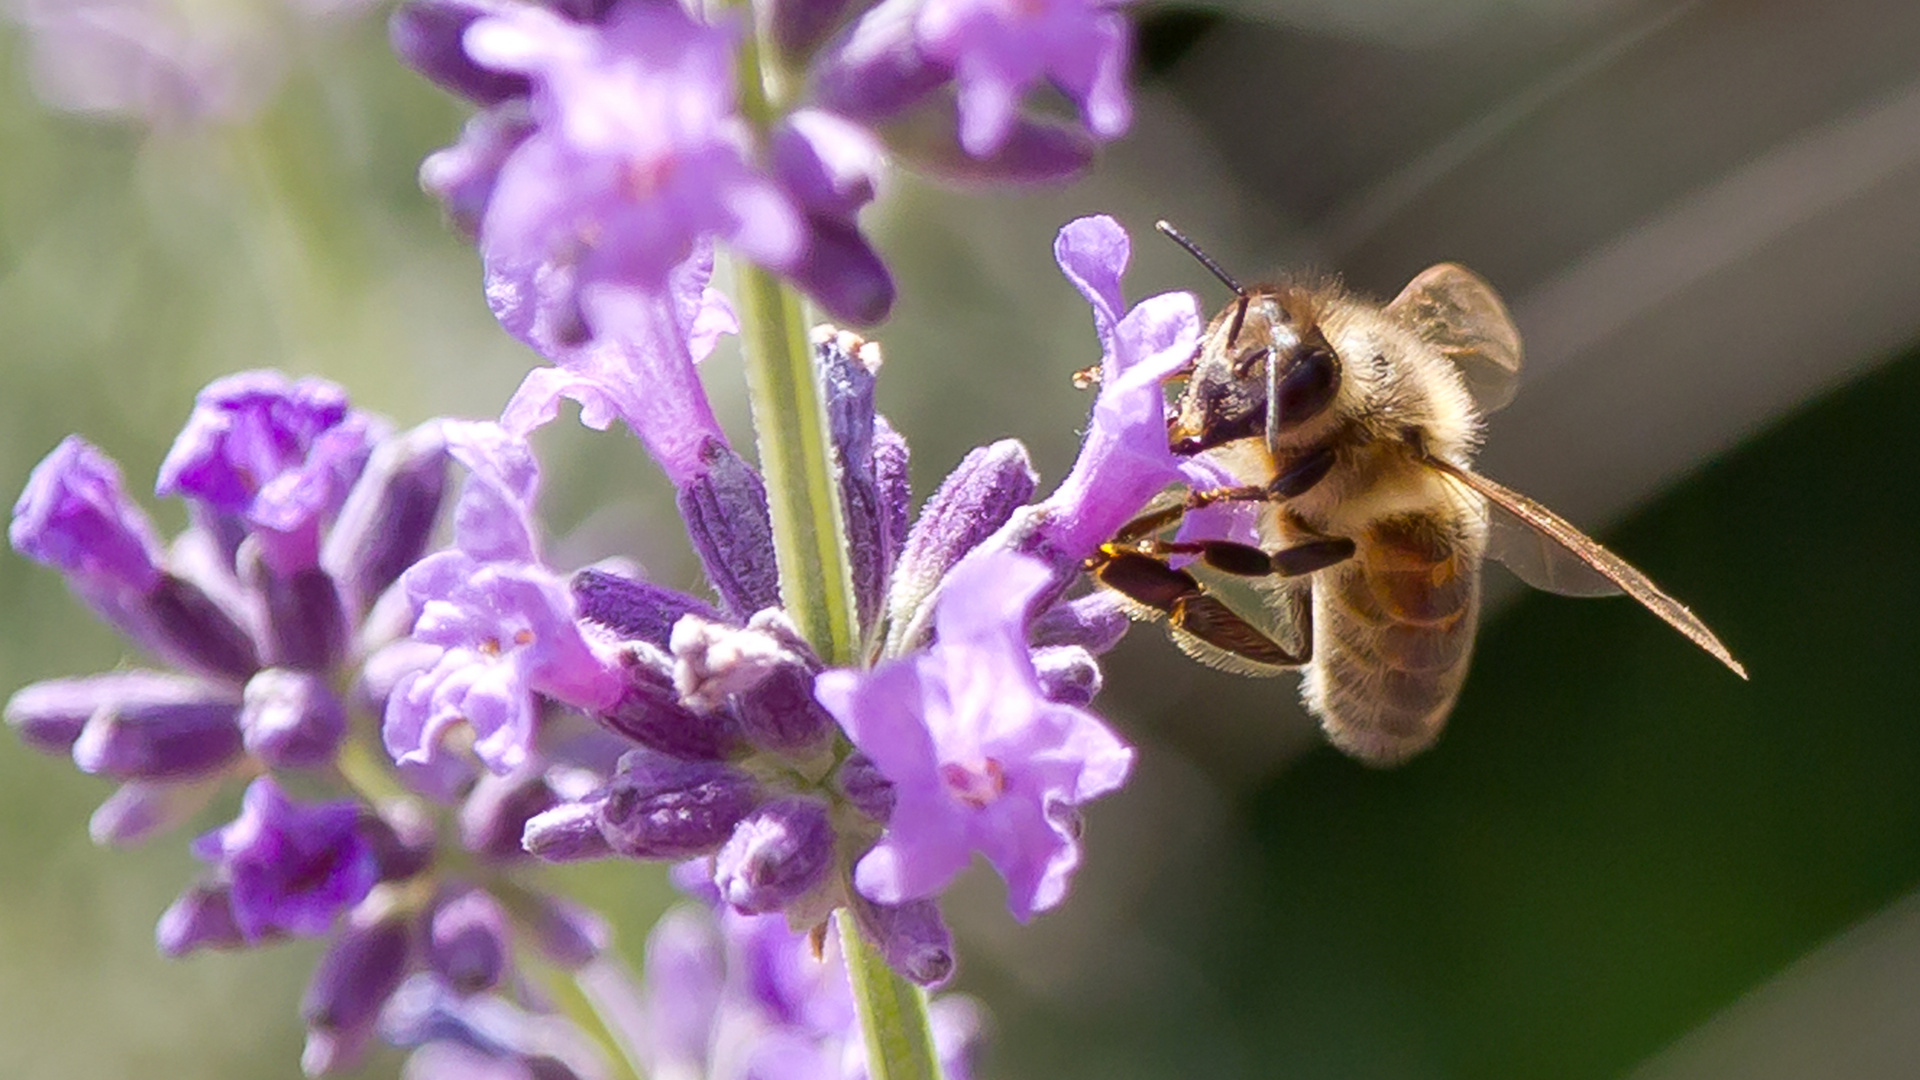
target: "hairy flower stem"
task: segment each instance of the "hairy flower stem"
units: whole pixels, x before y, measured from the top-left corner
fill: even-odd
[[[743,344],[746,352],[750,399],[768,491],[784,606],[808,639],[830,664],[847,667],[857,663],[857,636],[844,525],[831,463],[824,414],[799,298],[770,274],[756,267],[745,267],[740,274]],[[937,1080],[941,1076],[931,1038],[923,992],[891,969],[863,937],[853,919],[843,909],[839,925],[874,1080]]]
[[[940,1080],[942,1073],[934,1050],[926,1006],[926,993],[896,973],[861,934],[850,911],[843,908],[838,913],[838,924],[850,980],[858,1007],[868,1055],[869,1073],[873,1080]]]
[[[783,605],[803,635],[828,664],[845,667],[859,663],[859,637],[845,524],[834,475],[825,414],[800,297],[769,272],[742,261],[737,274],[742,343],[761,468],[767,488]],[[868,1072],[872,1080],[940,1080],[942,1074],[932,1040],[924,992],[890,968],[860,932],[849,912],[840,910],[838,925],[868,1054]],[[737,56],[742,112],[763,138],[777,118],[768,90],[760,40],[746,33]],[[727,0],[749,13],[746,0]]]
[[[759,267],[743,266],[738,273],[744,347],[753,420],[769,499],[783,605],[807,639],[829,664],[843,666],[855,663],[857,639],[849,562],[823,407],[813,371],[812,355],[799,296]]]

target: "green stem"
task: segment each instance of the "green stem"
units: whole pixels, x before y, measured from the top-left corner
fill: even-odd
[[[845,667],[859,663],[859,637],[845,527],[823,405],[801,298],[765,269],[742,263],[737,274],[750,405],[769,502],[783,606],[826,663]],[[860,932],[854,919],[842,908],[837,919],[852,988],[866,1040],[870,1080],[941,1080],[922,991],[892,970]],[[770,100],[758,35],[748,33],[738,53],[741,108],[748,121],[764,137],[778,117],[779,106]],[[724,0],[752,18],[750,0]]]
[[[924,992],[897,974],[862,936],[851,913],[843,907],[837,915],[841,941],[865,1039],[871,1080],[940,1080],[942,1073],[932,1040]]]
[[[850,573],[837,487],[834,481],[825,414],[813,369],[812,355],[800,299],[768,271],[745,265],[738,274],[749,393],[762,470],[768,491],[783,605],[809,642],[830,665],[846,666],[856,662],[857,640]]]

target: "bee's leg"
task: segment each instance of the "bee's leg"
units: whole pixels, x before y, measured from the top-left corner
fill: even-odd
[[[1249,623],[1208,591],[1189,572],[1171,567],[1153,555],[1131,550],[1104,548],[1093,571],[1101,583],[1154,613],[1165,617],[1172,629],[1229,654],[1269,667],[1292,667],[1306,663],[1311,655],[1312,638],[1310,592],[1306,587],[1290,590],[1291,617],[1302,644],[1289,650]]]
[[[1302,454],[1286,465],[1266,487],[1269,498],[1275,501],[1289,500],[1304,494],[1322,481],[1328,474],[1337,460],[1337,453],[1332,446],[1322,446]]]
[[[1304,576],[1340,563],[1353,555],[1356,548],[1354,541],[1348,538],[1323,537],[1309,540],[1275,552],[1269,552],[1261,548],[1229,541],[1161,542],[1141,546],[1142,553],[1161,557],[1184,554],[1196,556],[1213,569],[1238,576],[1253,577],[1271,576],[1290,577]]]
[[[1184,509],[1195,510],[1223,501],[1282,502],[1298,497],[1310,490],[1324,479],[1337,461],[1337,453],[1332,446],[1322,446],[1305,452],[1282,468],[1269,484],[1215,488],[1192,492],[1186,497]]]
[[[1109,543],[1103,546],[1103,554],[1110,548],[1120,548],[1132,545],[1180,520],[1187,511],[1187,506],[1176,503],[1160,510],[1142,515],[1122,526]],[[1097,561],[1103,556],[1098,554],[1091,561]]]

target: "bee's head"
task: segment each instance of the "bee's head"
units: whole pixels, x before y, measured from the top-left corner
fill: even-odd
[[[1277,436],[1321,413],[1332,401],[1339,387],[1339,360],[1317,324],[1318,306],[1309,292],[1282,288],[1257,286],[1216,314],[1203,337],[1201,349],[1179,402],[1170,438],[1176,453],[1193,454],[1245,438]]]

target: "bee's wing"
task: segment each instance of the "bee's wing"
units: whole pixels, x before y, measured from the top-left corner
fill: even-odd
[[[1488,500],[1488,539],[1487,556],[1501,563],[1524,583],[1541,590],[1566,596],[1585,597],[1616,595],[1623,591],[1619,585],[1586,562],[1583,557],[1544,534],[1522,518],[1495,502]]]
[[[1499,295],[1482,277],[1455,263],[1441,263],[1418,274],[1385,309],[1387,314],[1415,331],[1423,339],[1438,348],[1459,370],[1482,413],[1495,411],[1509,403],[1515,394],[1522,358],[1520,335]]]
[[[1540,504],[1485,477],[1429,457],[1429,464],[1487,500],[1497,519],[1504,511],[1533,533],[1572,554],[1591,571],[1615,585],[1741,676],[1748,678],[1744,668],[1709,629],[1683,605],[1656,586],[1644,574]]]

